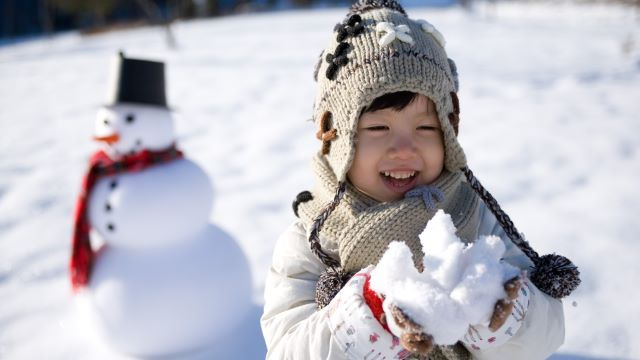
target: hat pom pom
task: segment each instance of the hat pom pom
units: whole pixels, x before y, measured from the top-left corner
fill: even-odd
[[[553,297],[559,299],[568,296],[577,288],[581,281],[579,277],[580,273],[577,267],[568,259],[560,255],[553,254],[549,254],[538,258],[535,264],[535,269],[531,276],[531,280],[540,290]]]
[[[344,286],[351,276],[340,268],[335,269],[330,267],[325,270],[320,276],[316,285],[315,298],[318,309],[322,309],[331,302],[331,301]]]
[[[350,13],[355,14],[361,14],[367,11],[377,9],[387,9],[399,12],[400,13],[405,16],[407,16],[407,14],[402,6],[395,0],[359,0],[351,6]]]

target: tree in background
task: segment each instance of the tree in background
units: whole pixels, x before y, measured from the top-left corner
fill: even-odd
[[[176,48],[176,41],[170,26],[173,19],[163,16],[162,12],[155,2],[148,0],[136,0],[136,3],[142,8],[144,12],[147,16],[151,23],[163,25],[165,27],[167,44],[171,48]]]
[[[51,27],[51,22],[50,7],[76,16],[76,23],[82,27],[83,23],[93,30],[103,28],[109,24],[107,20],[120,5],[130,5],[130,2],[124,2],[120,0],[42,0],[47,13],[44,17],[43,22],[43,28],[47,29]],[[176,0],[164,3],[167,7],[172,6],[172,9],[168,9],[167,15],[164,15],[162,10],[156,2],[152,0],[135,0],[134,3],[151,24],[164,26],[166,33],[166,38],[168,46],[172,48],[176,48],[176,41],[171,29],[170,25],[176,13],[175,9],[179,9],[179,4],[193,4],[192,0]]]
[[[311,5],[314,1],[312,0],[293,0],[292,3],[297,6],[305,6],[307,7]]]
[[[167,40],[170,44],[174,41],[168,24],[177,19],[203,18],[234,13],[264,11],[278,8],[295,7],[308,7],[316,5],[345,7],[356,0],[132,0],[0,0],[0,38],[9,38],[26,34],[51,33],[62,30],[82,29],[86,32],[102,31],[117,27],[138,25],[148,23],[163,25],[167,28]],[[496,5],[501,0],[449,0],[448,4],[457,3],[467,10],[472,10],[475,4],[482,4],[486,14],[494,14]],[[635,11],[636,17],[640,22],[640,0],[568,0],[578,3],[600,3],[629,6],[631,11]],[[424,0],[425,5],[432,3],[442,3],[442,0]],[[561,3],[567,0],[546,0],[550,3]],[[416,4],[421,2],[405,0]]]
[[[217,0],[194,0],[190,1],[180,0],[173,0],[176,4],[171,7],[177,10],[176,18],[182,18],[205,17],[216,16],[221,15],[221,11],[220,2]]]
[[[106,23],[107,16],[111,14],[118,4],[119,4],[120,0],[48,0],[51,6],[67,13],[74,14],[77,18],[79,23],[89,22],[101,26],[105,25]]]

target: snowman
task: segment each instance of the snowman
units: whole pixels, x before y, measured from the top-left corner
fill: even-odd
[[[109,103],[98,110],[94,137],[104,147],[92,156],[76,209],[70,272],[73,291],[82,297],[100,334],[118,351],[139,356],[169,355],[188,352],[209,346],[241,323],[252,303],[251,296],[252,279],[246,258],[236,242],[221,229],[209,223],[213,194],[212,186],[203,170],[177,150],[171,111],[165,102],[164,63],[125,57],[121,52],[115,58]]]

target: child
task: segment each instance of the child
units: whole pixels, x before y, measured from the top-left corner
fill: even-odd
[[[335,27],[329,47],[322,53],[315,75],[318,87],[314,110],[322,148],[312,161],[318,184],[314,191],[301,193],[294,203],[294,211],[300,219],[287,229],[277,242],[270,271],[266,280],[264,313],[261,322],[268,350],[267,359],[394,359],[420,356],[430,359],[542,359],[548,357],[564,342],[564,325],[562,302],[540,291],[527,279],[514,279],[505,284],[505,300],[497,302],[490,324],[491,336],[485,344],[465,339],[452,346],[434,346],[428,329],[421,329],[401,308],[391,314],[379,313],[367,284],[368,274],[382,256],[391,241],[402,241],[409,245],[417,267],[423,256],[418,236],[439,208],[450,214],[461,239],[469,243],[481,235],[497,235],[506,243],[505,261],[522,269],[536,268],[534,284],[544,286],[546,292],[561,298],[578,285],[577,269],[564,258],[558,257],[544,261],[528,246],[488,192],[481,186],[467,167],[464,153],[457,140],[458,124],[457,75],[454,62],[446,57],[443,36],[427,22],[411,20],[395,0],[361,0],[352,7],[346,19]],[[551,280],[543,270],[555,265],[564,266],[573,277]],[[513,308],[514,300],[522,283],[529,289],[524,308]],[[505,319],[517,310],[521,320],[516,327],[505,328]],[[404,331],[400,340],[388,332],[387,322]]]

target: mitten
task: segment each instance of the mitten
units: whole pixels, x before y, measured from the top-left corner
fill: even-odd
[[[373,266],[369,266],[354,275],[327,306],[327,313],[329,328],[334,339],[349,358],[355,359],[372,358],[403,359],[412,354],[400,345],[400,340],[385,329],[379,320],[375,318],[363,295],[363,290]]]
[[[505,298],[498,300],[495,305],[493,313],[488,326],[489,330],[494,332],[504,325],[508,317],[512,312],[516,300],[518,296],[518,292],[522,285],[522,278],[519,275],[506,282],[504,285],[506,295]]]
[[[390,314],[391,320],[387,322],[396,329],[392,333],[400,335],[400,341],[403,347],[416,354],[422,355],[426,355],[430,352],[434,345],[433,338],[430,334],[426,333],[422,327],[413,320],[413,319],[397,306],[390,304],[386,313]]]
[[[375,318],[381,323],[384,328],[399,338],[403,347],[413,353],[425,355],[433,348],[433,337],[429,334],[424,332],[421,326],[412,319],[400,308],[390,303],[384,301],[383,297],[370,288],[370,277],[367,276],[364,286],[364,297]],[[392,331],[389,326],[393,327]]]
[[[469,326],[468,330],[461,340],[466,347],[471,350],[480,350],[502,345],[515,335],[520,328],[526,316],[529,305],[532,289],[528,279],[518,276],[508,281],[504,284],[505,292],[505,297],[497,302],[488,326],[478,324]]]

